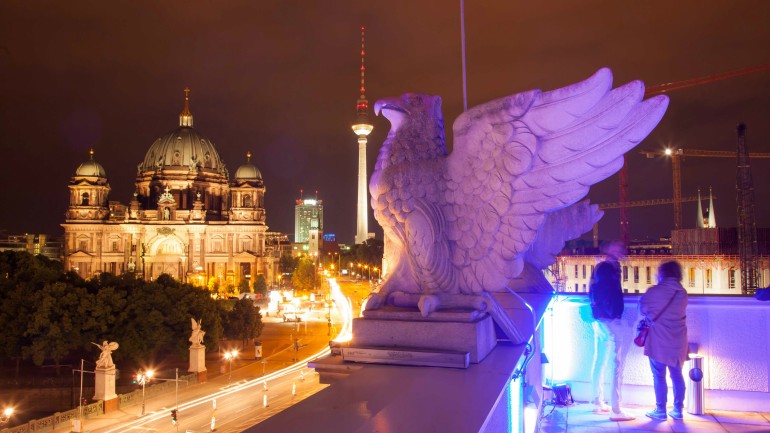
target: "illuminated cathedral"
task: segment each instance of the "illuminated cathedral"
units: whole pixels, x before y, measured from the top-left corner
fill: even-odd
[[[251,155],[247,152],[247,161],[237,169],[232,179],[214,144],[195,130],[189,104],[189,89],[185,89],[185,100],[177,128],[155,140],[138,166],[133,197],[127,206],[108,199],[110,188],[105,170],[95,159],[92,149],[90,159],[79,165],[69,183],[69,200],[64,227],[64,269],[75,271],[85,279],[103,272],[118,274],[132,272],[146,279],[153,279],[164,273],[178,280],[199,285],[217,283],[221,285],[237,285],[261,274],[269,281],[273,280],[274,259],[265,255],[265,237],[266,233],[264,201],[265,188],[260,171],[250,161]]]

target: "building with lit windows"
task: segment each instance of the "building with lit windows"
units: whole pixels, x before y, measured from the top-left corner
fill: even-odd
[[[676,260],[682,265],[683,277],[682,284],[690,294],[740,295],[742,291],[740,260],[738,253],[738,232],[736,228],[720,228],[716,226],[713,200],[710,199],[709,213],[704,217],[699,201],[697,212],[696,228],[673,230],[671,238],[653,242],[635,242],[628,246],[628,254],[621,262],[621,284],[625,293],[643,293],[651,286],[657,283],[657,267],[665,261]],[[604,259],[604,255],[575,251],[566,251],[556,257],[556,263],[549,268],[548,277],[557,291],[579,293],[589,291],[591,276],[596,265]],[[770,229],[757,228],[758,245],[757,272],[760,287],[765,287],[770,279]]]
[[[301,198],[296,200],[295,209],[295,243],[307,243],[311,241],[311,232],[315,230],[316,236],[315,243],[319,242],[318,238],[319,234],[323,235],[323,201],[318,199],[305,199]]]
[[[93,149],[89,159],[78,166],[69,184],[69,205],[65,215],[63,256],[65,269],[70,269],[87,278],[102,272],[117,274],[132,272],[147,279],[153,279],[164,273],[182,281],[203,285],[215,281],[221,284],[236,285],[261,273],[270,282],[274,258],[266,254],[265,243],[266,231],[264,201],[265,188],[261,173],[250,160],[250,153],[232,178],[213,143],[193,128],[193,119],[189,105],[189,89],[185,89],[184,107],[177,128],[155,140],[138,166],[133,197],[127,206],[108,199],[110,187],[105,169],[94,159]]]
[[[61,242],[53,241],[45,234],[30,234],[26,233],[19,235],[9,235],[0,237],[0,252],[5,251],[26,252],[33,255],[42,255],[52,260],[60,260],[61,250]]]

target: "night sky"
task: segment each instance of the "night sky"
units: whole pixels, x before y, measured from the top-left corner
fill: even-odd
[[[96,160],[105,167],[112,190],[109,199],[129,203],[138,165],[155,139],[177,127],[185,86],[189,86],[196,129],[215,143],[232,176],[249,150],[266,183],[267,223],[272,231],[293,232],[293,206],[300,189],[325,201],[325,232],[336,233],[340,242],[351,242],[355,233],[357,145],[349,124],[354,120],[359,81],[360,25],[367,26],[367,95],[372,106],[377,99],[410,91],[442,95],[447,132],[462,109],[460,1],[246,1],[3,1],[0,5],[0,130],[2,205],[0,228],[10,233],[34,232],[60,236],[68,197],[67,182],[93,146]],[[465,0],[469,106],[532,88],[553,89],[584,79],[604,65],[613,69],[616,86],[637,78],[650,85],[693,78],[770,62],[770,2],[620,1],[543,2]],[[658,149],[667,145],[695,149],[733,150],[736,122],[745,120],[750,151],[770,152],[770,71],[673,92],[670,107],[661,124],[637,149]],[[689,158],[682,163],[684,197],[714,186],[718,226],[736,226],[735,159]],[[671,165],[663,159],[647,159],[634,151],[629,158],[630,200],[672,197]],[[674,222],[671,205],[630,209],[633,238],[668,236]],[[770,227],[770,160],[754,160],[753,168],[758,226]],[[616,175],[593,188],[589,198],[598,203],[619,201]],[[368,151],[370,173],[389,124],[382,118],[375,118]],[[608,210],[600,226],[601,238],[618,237],[618,210]],[[684,229],[695,226],[695,203],[684,203]],[[382,233],[372,217],[369,230]]]

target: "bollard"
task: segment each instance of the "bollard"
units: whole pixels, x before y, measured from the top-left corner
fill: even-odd
[[[700,415],[704,414],[704,388],[702,378],[703,380],[703,356],[695,354],[690,354],[688,378],[689,376],[689,383],[687,389],[687,412],[694,415]]]
[[[262,344],[260,341],[256,341],[254,342],[255,346],[255,359],[257,360],[261,360],[262,358]]]

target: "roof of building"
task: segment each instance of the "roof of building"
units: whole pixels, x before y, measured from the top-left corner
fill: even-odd
[[[91,158],[79,165],[75,172],[75,176],[90,177],[99,177],[106,178],[106,172],[102,166],[97,162],[93,160],[93,156],[94,152],[91,148],[89,152]]]
[[[261,173],[256,166],[250,163],[251,152],[248,152],[246,156],[247,156],[247,162],[239,167],[236,171],[235,175],[235,179],[240,180],[262,180],[262,176]]]
[[[193,117],[189,109],[189,89],[185,89],[185,103],[183,111],[179,116],[179,127],[155,140],[147,152],[143,162],[140,166],[141,171],[159,170],[166,166],[173,167],[182,167],[208,169],[220,172],[225,171],[225,166],[212,142],[197,132],[193,127]]]

